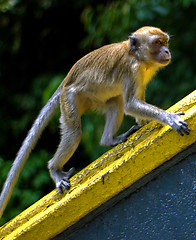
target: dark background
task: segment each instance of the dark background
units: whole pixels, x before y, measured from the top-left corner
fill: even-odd
[[[63,79],[73,64],[86,53],[105,44],[125,40],[130,33],[145,25],[160,27],[171,35],[170,46],[172,54],[172,63],[159,73],[149,85],[147,91],[147,101],[160,107],[166,109],[194,90],[196,85],[196,76],[195,72],[196,58],[195,36],[196,30],[195,14],[196,10],[196,0],[175,0],[171,1],[149,0],[102,1],[98,0],[24,0],[12,1],[0,0],[0,104],[0,183],[2,187],[11,165],[20,146],[38,113]],[[3,223],[13,217],[49,192],[55,188],[47,169],[47,161],[52,157],[59,142],[58,112],[45,131],[35,149],[27,162],[7,208],[1,221]],[[109,149],[99,146],[104,124],[104,117],[93,113],[88,113],[82,119],[83,137],[80,145],[73,157],[65,167],[65,171],[73,165],[78,171]],[[126,117],[120,131],[125,131],[134,123],[134,119]]]

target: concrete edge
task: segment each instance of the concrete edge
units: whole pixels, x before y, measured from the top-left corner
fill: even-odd
[[[49,239],[54,236],[73,225],[89,213],[103,204],[116,195],[130,186],[186,148],[196,141],[196,136],[195,128],[196,122],[196,91],[195,91],[168,110],[175,112],[182,111],[186,112],[184,118],[189,124],[192,130],[189,136],[181,137],[169,127],[153,122],[140,129],[136,134],[132,135],[126,143],[120,144],[95,161],[72,178],[72,189],[61,195],[55,190],[46,196],[26,210],[8,223],[1,227],[0,232],[0,239],[37,239]],[[54,222],[56,227],[54,228]]]
[[[122,191],[118,194],[91,212],[89,213],[83,218],[55,237],[50,240],[58,240],[62,239],[62,240],[66,239],[92,221],[98,216],[106,211],[111,208],[119,202],[132,194],[133,194],[142,187],[149,183],[151,181],[155,179],[170,168],[174,166],[193,154],[195,154],[196,150],[196,142],[190,146],[186,149],[178,154],[168,161],[163,164],[159,167],[155,169],[151,172],[140,179],[126,189]]]

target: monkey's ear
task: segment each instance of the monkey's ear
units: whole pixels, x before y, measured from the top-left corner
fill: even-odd
[[[137,35],[135,33],[134,35],[130,35],[129,37],[130,41],[130,44],[131,50],[135,52],[137,49],[138,51],[138,49],[140,45],[139,39]]]

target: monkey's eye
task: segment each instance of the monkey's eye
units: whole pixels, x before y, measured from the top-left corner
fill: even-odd
[[[163,45],[163,41],[159,39],[155,41],[155,44],[159,45]]]
[[[156,39],[154,43],[157,45],[161,45],[159,46],[163,45],[167,46],[168,43],[167,40],[161,39],[157,39],[157,41]]]

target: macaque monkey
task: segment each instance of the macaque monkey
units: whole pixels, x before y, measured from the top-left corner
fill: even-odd
[[[189,134],[190,130],[187,123],[180,118],[183,113],[172,113],[158,108],[145,102],[145,88],[157,71],[161,68],[169,64],[171,57],[168,47],[169,35],[158,28],[152,27],[143,27],[130,35],[129,39],[125,41],[105,46],[91,52],[75,63],[59,87],[43,108],[34,123],[22,145],[13,164],[6,181],[0,197],[0,216],[3,213],[15,184],[26,160],[34,147],[40,135],[48,123],[51,117],[60,105],[61,113],[60,121],[62,134],[60,143],[54,156],[49,162],[48,166],[50,174],[61,194],[64,189],[70,189],[70,183],[69,179],[73,173],[73,168],[66,172],[62,170],[64,165],[72,156],[79,144],[82,135],[81,126],[81,115],[90,110],[96,110],[100,111],[104,114],[106,119],[105,126],[101,140],[101,145],[108,146],[114,146],[125,141],[127,137],[137,130],[148,120],[154,119],[164,124],[168,124],[181,135]],[[139,126],[133,126],[126,132],[119,136],[114,136],[121,125],[124,114],[134,116]]]

